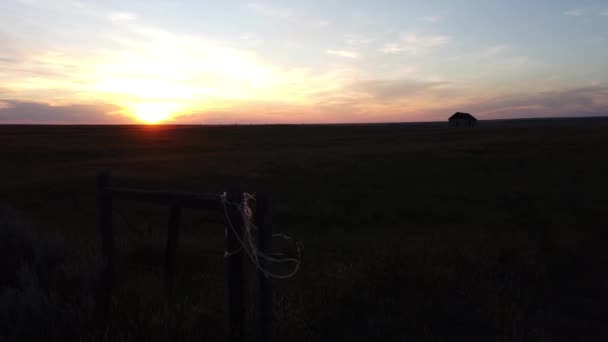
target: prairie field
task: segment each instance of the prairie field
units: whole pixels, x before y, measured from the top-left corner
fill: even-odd
[[[117,284],[109,326],[101,333],[94,326],[94,294],[99,282],[100,248],[96,194],[96,174],[109,169],[115,185],[145,189],[220,193],[236,183],[247,192],[267,192],[271,198],[273,231],[293,236],[301,251],[301,269],[288,280],[273,280],[275,341],[564,341],[605,340],[608,281],[606,243],[608,220],[608,118],[481,121],[476,128],[453,128],[444,123],[349,125],[188,126],[0,126],[0,341],[213,341],[225,339],[227,313],[224,274],[224,226],[222,213],[184,210],[179,241],[176,292],[168,299],[163,290],[163,269],[168,207],[116,201],[114,220],[117,248]],[[293,246],[276,240],[273,248],[293,254]]]

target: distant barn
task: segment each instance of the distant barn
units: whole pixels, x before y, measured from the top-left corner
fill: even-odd
[[[477,121],[475,117],[468,113],[458,112],[454,114],[449,118],[449,122],[450,126],[463,126],[472,127],[476,125]]]

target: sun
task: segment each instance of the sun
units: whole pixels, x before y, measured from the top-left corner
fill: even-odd
[[[137,120],[147,124],[157,124],[171,119],[178,109],[176,105],[171,103],[164,103],[162,102],[158,103],[151,102],[147,103],[139,103],[132,105],[132,111]]]

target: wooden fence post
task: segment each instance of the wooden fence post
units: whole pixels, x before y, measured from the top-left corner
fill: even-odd
[[[270,342],[272,339],[273,299],[271,284],[271,280],[259,269],[257,270],[258,284],[258,342]],[[270,256],[271,252],[272,232],[270,217],[270,206],[268,194],[256,194],[256,204],[254,222],[257,228],[257,243],[259,251],[264,255]],[[261,268],[270,272],[272,263],[262,257],[259,260]]]
[[[234,342],[243,342],[246,334],[245,277],[244,273],[245,243],[245,227],[243,207],[245,203],[244,193],[239,189],[228,193],[225,208],[217,201],[222,197],[218,194],[206,194],[172,193],[111,187],[111,174],[103,171],[97,178],[99,217],[99,230],[101,237],[102,261],[101,277],[96,299],[97,323],[106,328],[110,315],[113,289],[115,281],[115,251],[112,221],[112,199],[137,200],[171,205],[168,225],[165,261],[165,287],[169,295],[173,292],[175,283],[180,219],[182,207],[198,208],[202,207],[225,210],[229,220],[226,229],[226,249],[225,260],[228,308],[229,312],[229,341]],[[258,341],[271,342],[272,332],[272,295],[270,279],[266,275],[265,271],[270,271],[271,263],[263,257],[258,260],[262,269],[257,269],[257,280],[259,293],[257,306],[258,310]],[[257,199],[253,219],[258,231],[255,243],[263,255],[270,256],[272,234],[269,216],[270,210],[268,195],[260,194]]]
[[[114,240],[112,226],[112,198],[109,189],[111,181],[111,175],[108,171],[98,174],[98,194],[99,216],[99,229],[101,237],[102,246],[102,262],[101,281],[97,296],[97,306],[98,322],[104,327],[109,318],[114,280]]]
[[[181,208],[178,204],[172,204],[170,210],[170,215],[168,223],[168,234],[166,247],[165,268],[165,289],[168,294],[172,294],[174,288],[176,272],[176,262],[180,220]]]
[[[232,342],[240,342],[244,340],[245,315],[244,294],[244,288],[243,261],[244,253],[241,244],[243,237],[243,218],[238,208],[232,204],[242,205],[244,201],[243,193],[240,191],[232,191],[227,194],[227,202],[226,207],[230,221],[227,225],[226,232],[226,257],[225,261],[228,298],[229,322],[229,340]]]

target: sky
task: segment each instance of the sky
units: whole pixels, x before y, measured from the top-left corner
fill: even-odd
[[[0,0],[0,123],[73,124],[173,123],[184,124],[224,124],[394,122],[446,120],[454,111],[468,111],[480,119],[493,119],[608,115],[608,1],[527,0],[413,1],[404,0],[242,1],[148,0],[144,1]]]

